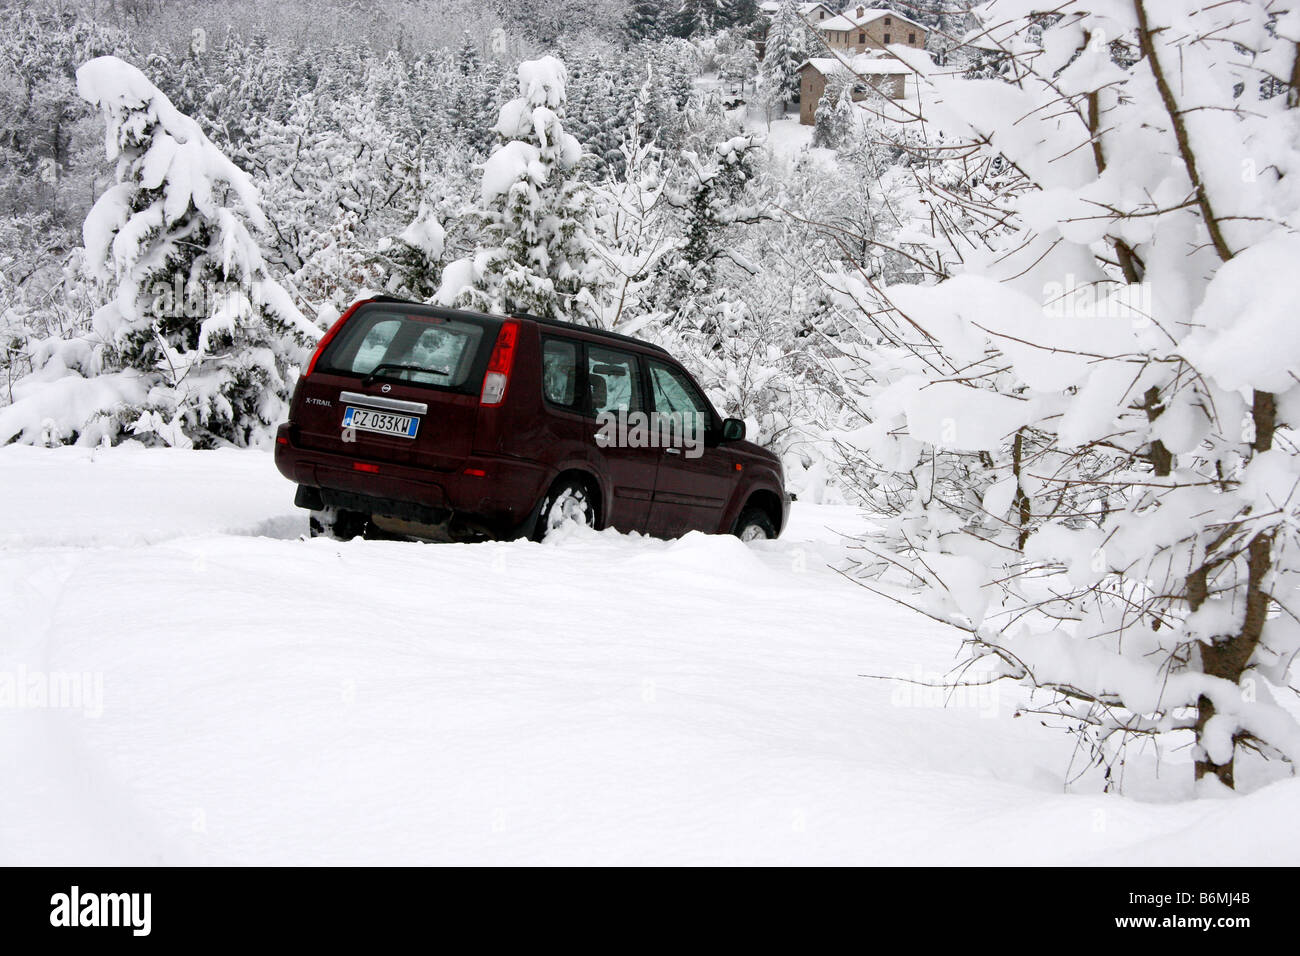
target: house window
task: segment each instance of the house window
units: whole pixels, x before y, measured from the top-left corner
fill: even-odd
[[[883,40],[884,44],[887,44],[891,43],[891,33],[885,32]]]
[[[866,34],[863,32],[859,32],[859,43],[865,43],[866,39]]]
[[[892,18],[891,18],[887,16],[884,20],[884,24],[888,26],[892,24]]]
[[[913,45],[916,41],[916,34],[913,32],[908,34],[908,43]]]

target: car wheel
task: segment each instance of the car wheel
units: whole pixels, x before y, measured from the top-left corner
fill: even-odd
[[[744,542],[775,539],[778,534],[768,514],[759,508],[747,508],[742,512],[734,533]]]
[[[577,480],[569,480],[556,486],[548,495],[543,505],[539,516],[537,540],[543,540],[561,527],[570,522],[574,522],[593,529],[596,523],[595,507],[587,487]]]
[[[349,540],[356,537],[366,535],[369,524],[369,516],[362,513],[340,509],[329,508],[321,510],[311,510],[310,515],[310,537],[325,537],[337,540]]]

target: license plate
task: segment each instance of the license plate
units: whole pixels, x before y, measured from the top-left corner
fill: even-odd
[[[343,420],[343,428],[350,428],[407,438],[415,438],[420,421],[419,417],[395,415],[395,414],[347,406]]]

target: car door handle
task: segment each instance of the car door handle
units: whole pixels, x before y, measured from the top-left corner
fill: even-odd
[[[665,454],[675,454],[680,455],[682,451],[678,448],[674,447],[669,447],[665,449]]]

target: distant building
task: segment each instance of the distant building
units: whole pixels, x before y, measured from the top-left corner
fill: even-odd
[[[796,10],[803,19],[814,25],[835,16],[835,12],[829,7],[822,3],[812,3],[804,2],[796,5]],[[766,0],[758,6],[759,11],[770,18],[775,15],[780,5],[776,0]]]
[[[860,54],[848,60],[832,57],[822,57],[810,59],[800,66],[800,122],[805,125],[815,125],[818,104],[829,83],[834,80],[852,84],[851,97],[855,102],[865,99],[874,92],[893,99],[902,99],[906,92],[906,79],[911,70],[898,59]]]
[[[926,28],[917,22],[888,9],[857,6],[835,16],[812,23],[830,49],[853,54],[883,49],[887,45],[900,44],[919,49],[924,48],[928,34]]]

